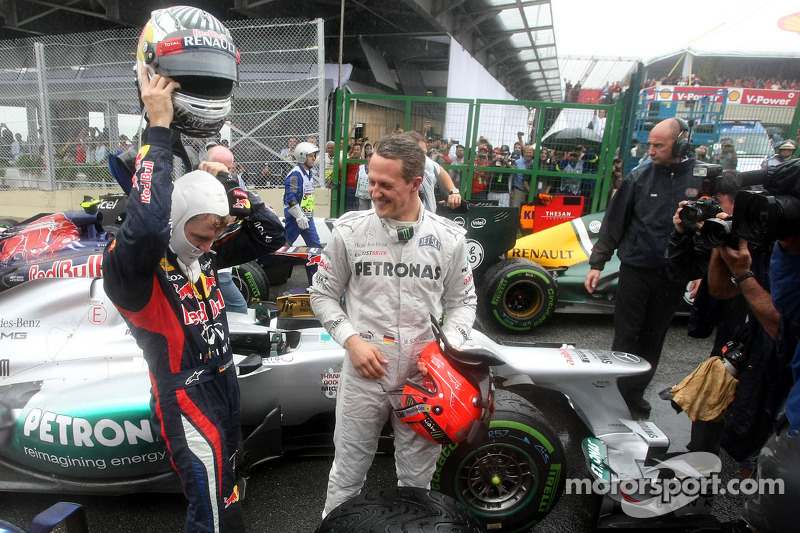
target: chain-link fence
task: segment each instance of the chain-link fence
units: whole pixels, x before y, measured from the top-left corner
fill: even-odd
[[[3,42],[0,46],[0,172],[0,186],[4,189],[43,189],[102,188],[116,186],[108,170],[107,159],[110,154],[136,146],[142,120],[133,67],[139,31],[134,28],[100,32],[42,37]],[[240,53],[240,84],[234,90],[233,111],[216,139],[184,139],[184,144],[195,150],[202,160],[208,141],[227,142],[244,171],[247,184],[256,187],[280,187],[292,163],[292,138],[301,141],[312,140],[324,147],[326,87],[324,73],[324,35],[322,21],[247,21],[225,22]]]

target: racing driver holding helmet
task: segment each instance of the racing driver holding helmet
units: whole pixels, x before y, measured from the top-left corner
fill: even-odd
[[[157,434],[164,440],[188,500],[186,532],[236,532],[245,531],[235,468],[240,429],[239,389],[230,345],[224,301],[215,280],[217,268],[239,264],[279,248],[286,237],[279,219],[254,195],[239,188],[223,163],[201,162],[198,169],[172,181],[173,161],[170,127],[179,132],[208,135],[216,133],[221,123],[218,116],[202,116],[202,101],[217,109],[229,99],[236,58],[228,50],[234,45],[193,47],[187,39],[195,32],[229,40],[228,32],[216,19],[196,8],[175,7],[156,11],[143,32],[139,50],[156,48],[155,57],[137,61],[141,97],[150,123],[146,143],[140,149],[127,208],[127,218],[103,257],[104,289],[127,323],[147,362],[151,380],[151,421]],[[191,70],[192,65],[203,65],[208,87],[228,84],[227,96],[191,94],[195,106],[184,106],[182,75]],[[177,80],[159,73],[161,44],[167,41],[184,45],[167,63]],[[241,218],[228,228],[231,213]],[[191,108],[198,114],[193,120]]]
[[[375,209],[345,213],[335,224],[309,292],[315,314],[334,339],[347,350],[338,389],[334,438],[335,455],[329,477],[324,517],[340,504],[360,491],[376,450],[380,432],[394,407],[390,402],[391,391],[403,388],[409,378],[422,379],[417,364],[420,353],[434,338],[429,315],[441,317],[444,303],[447,311],[442,330],[452,345],[461,346],[468,337],[475,317],[476,299],[464,231],[450,221],[423,209],[419,196],[425,164],[425,153],[414,140],[402,134],[382,138],[375,146],[370,164],[369,190]],[[440,452],[440,445],[426,439],[392,415],[397,478],[399,486],[428,487]],[[340,307],[340,296],[345,293],[347,313]]]

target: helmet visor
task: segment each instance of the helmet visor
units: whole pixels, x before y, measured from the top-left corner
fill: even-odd
[[[238,51],[231,41],[220,34],[208,35],[194,35],[205,33],[201,31],[173,33],[157,44],[157,51],[153,66],[159,74],[173,78],[184,76],[208,76],[230,80],[234,82],[238,82],[238,68],[239,58]]]

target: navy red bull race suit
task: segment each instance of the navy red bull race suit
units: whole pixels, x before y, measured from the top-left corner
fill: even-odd
[[[169,144],[169,129],[154,127],[149,131],[148,144],[140,149],[125,221],[104,257],[105,290],[128,324],[150,368],[152,424],[168,450],[189,502],[186,525],[186,531],[242,531],[244,527],[235,470],[240,431],[239,389],[229,339],[225,303],[216,283],[217,268],[239,264],[273,251],[284,244],[285,234],[279,219],[254,195],[250,196],[252,213],[229,228],[213,245],[214,254],[205,253],[199,257],[199,277],[187,277],[170,247],[170,229],[173,155]]]

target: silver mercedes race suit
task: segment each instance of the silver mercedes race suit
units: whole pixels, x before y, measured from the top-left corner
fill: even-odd
[[[422,348],[434,339],[428,314],[440,317],[445,303],[447,312],[442,330],[453,345],[460,346],[470,334],[476,311],[476,296],[463,230],[450,221],[421,209],[418,221],[410,228],[394,229],[371,210],[346,213],[335,223],[330,241],[324,250],[310,293],[312,308],[325,328],[340,345],[354,333],[378,348],[388,363],[385,376],[378,381],[361,377],[355,369],[349,356],[345,357],[338,389],[334,441],[336,452],[329,478],[327,499],[323,516],[360,491],[374,456],[381,430],[392,410],[390,391],[402,389],[409,377],[420,377],[416,362]],[[395,461],[399,486],[428,487],[441,447],[421,437],[392,415],[395,438]],[[340,305],[341,293],[345,293],[347,314]]]

